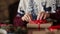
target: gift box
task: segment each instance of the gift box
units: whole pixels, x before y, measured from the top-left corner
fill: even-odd
[[[52,24],[52,22],[48,22],[45,20],[33,20],[28,23],[27,24],[27,28],[49,28]]]
[[[28,23],[27,26],[27,28],[38,28],[40,25],[40,28],[49,28],[52,24],[53,23],[48,23],[37,25],[39,24],[32,24]]]
[[[48,33],[44,30],[47,29],[50,27],[51,27],[52,23],[53,22],[48,22],[44,21],[43,24],[41,20],[39,24],[39,20],[37,21],[31,21],[28,23],[27,24],[28,34],[46,34]],[[45,23],[44,24],[44,22],[45,22]]]

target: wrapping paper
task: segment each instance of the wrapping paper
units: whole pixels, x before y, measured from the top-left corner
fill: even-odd
[[[34,24],[38,24],[38,28],[40,31],[40,24],[44,23],[48,23],[47,22],[46,20],[31,20],[30,23]]]
[[[27,25],[27,28],[38,28],[39,31],[40,29],[41,28],[47,28],[51,26],[52,24],[51,23],[47,23],[47,21],[45,20],[34,20],[30,21]]]
[[[28,23],[33,24],[38,24],[47,23],[47,20],[32,20]]]

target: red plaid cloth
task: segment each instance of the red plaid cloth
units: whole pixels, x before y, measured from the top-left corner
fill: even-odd
[[[57,10],[56,13],[51,14],[50,17],[50,18],[60,20],[60,10]]]
[[[15,17],[13,23],[14,21],[14,26],[23,26],[24,23],[23,22],[21,19],[21,17],[16,17],[18,16]]]

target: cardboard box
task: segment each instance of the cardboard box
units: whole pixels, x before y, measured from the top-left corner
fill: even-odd
[[[47,23],[41,24],[40,23],[40,28],[49,28],[52,24],[52,22]],[[27,28],[38,28],[39,26],[39,24],[34,24],[28,23],[27,26]]]

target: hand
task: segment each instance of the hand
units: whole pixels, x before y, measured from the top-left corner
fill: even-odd
[[[40,20],[48,18],[50,15],[49,13],[44,12],[40,12],[39,14],[38,12],[37,20],[40,19]]]
[[[23,21],[25,21],[29,22],[31,19],[31,15],[27,13],[28,14],[25,14],[22,18]]]

